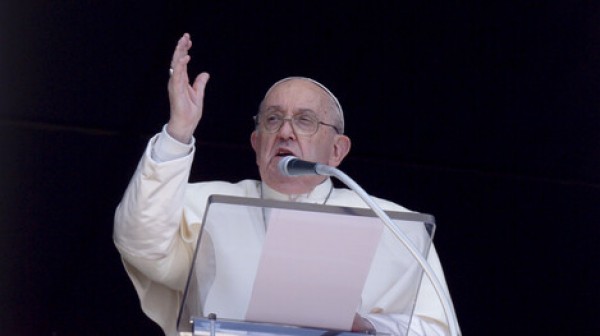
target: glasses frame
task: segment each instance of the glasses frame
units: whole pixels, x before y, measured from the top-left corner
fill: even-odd
[[[317,126],[313,133],[304,133],[298,130],[295,125],[293,121],[295,116],[288,116],[281,119],[281,124],[276,129],[272,130],[268,130],[264,127],[260,128],[266,133],[269,134],[273,134],[279,132],[283,126],[286,121],[289,121],[292,128],[295,132],[299,135],[311,136],[317,133],[320,125],[328,126],[334,129],[337,135],[341,134],[339,130],[335,125],[327,123],[321,121],[315,116],[316,121],[317,119]],[[260,113],[252,117],[255,124],[255,128],[258,129],[261,124],[259,119]]]

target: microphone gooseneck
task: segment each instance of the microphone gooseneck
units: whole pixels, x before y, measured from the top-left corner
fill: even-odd
[[[406,234],[397,228],[390,218],[378,204],[367,194],[365,190],[346,174],[334,167],[322,164],[305,161],[293,156],[286,156],[279,162],[278,166],[281,173],[286,176],[319,175],[334,176],[359,195],[383,222],[385,226],[389,229],[396,239],[400,241],[407,249],[411,255],[419,264],[427,277],[431,282],[438,297],[442,305],[450,331],[451,336],[460,335],[460,331],[452,302],[449,296],[445,291],[439,279],[435,274],[432,268],[406,235]]]

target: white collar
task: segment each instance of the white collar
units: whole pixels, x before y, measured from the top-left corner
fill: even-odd
[[[333,185],[332,180],[328,178],[318,185],[311,191],[307,193],[303,194],[287,194],[281,193],[271,188],[265,183],[261,181],[261,186],[262,190],[261,197],[265,199],[279,200],[297,202],[312,203],[325,204],[329,198],[333,189]]]

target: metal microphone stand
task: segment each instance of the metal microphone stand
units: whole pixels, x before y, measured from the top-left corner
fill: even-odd
[[[358,194],[377,215],[382,220],[385,225],[402,244],[408,249],[411,254],[418,262],[433,285],[436,292],[442,304],[444,311],[450,330],[451,336],[459,336],[458,324],[455,312],[449,296],[444,291],[440,281],[434,273],[432,269],[425,259],[411,242],[407,236],[395,226],[390,218],[376,202],[367,194],[365,190],[346,174],[336,168],[326,165],[320,164],[316,164],[315,171],[318,175],[334,176]]]

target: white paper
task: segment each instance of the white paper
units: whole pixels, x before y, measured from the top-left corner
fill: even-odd
[[[246,321],[277,323],[291,325],[339,330],[350,330],[356,312],[360,304],[362,291],[376,250],[382,235],[383,225],[378,218],[355,216],[347,216],[279,209],[273,209],[268,216],[268,229],[250,302],[246,315]]]

